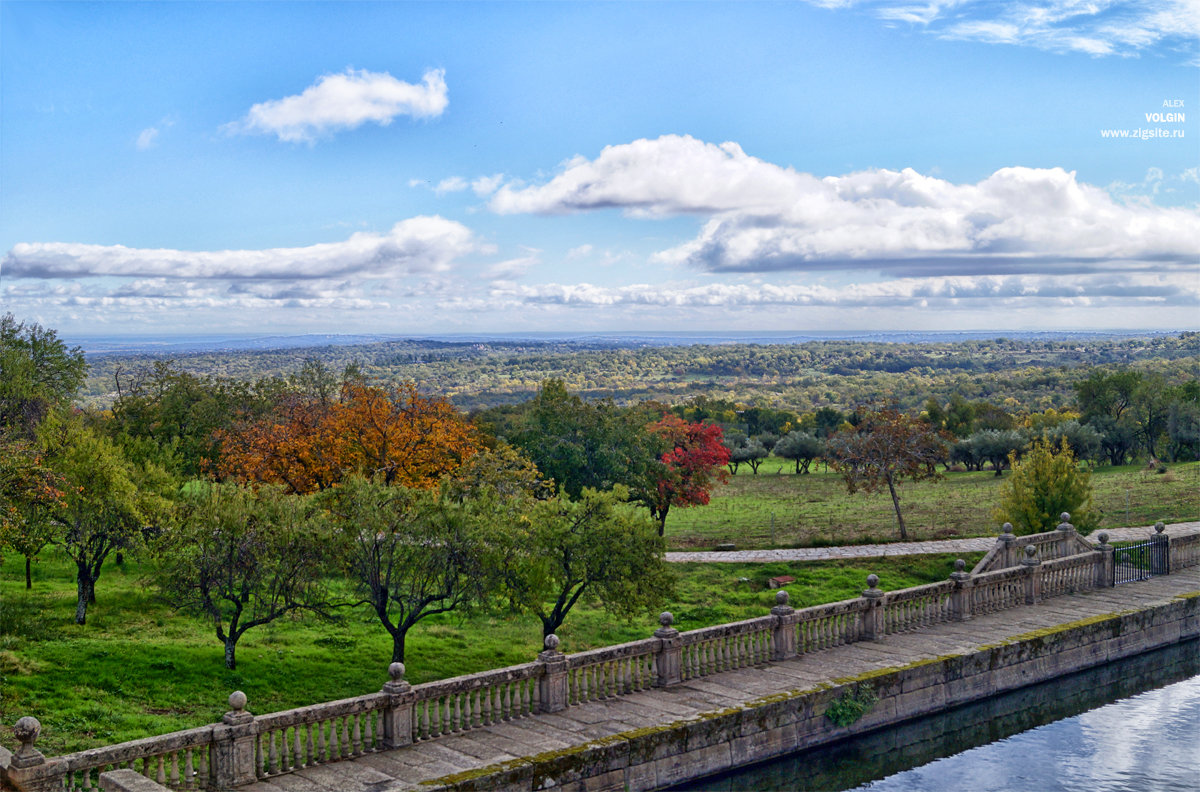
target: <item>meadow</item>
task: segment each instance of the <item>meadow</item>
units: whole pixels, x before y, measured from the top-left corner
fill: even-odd
[[[104,570],[86,626],[74,625],[74,569],[58,552],[48,549],[34,567],[33,591],[25,592],[23,559],[8,553],[0,575],[0,744],[14,745],[9,729],[18,718],[31,713],[41,720],[44,730],[39,745],[47,755],[118,742],[214,722],[225,711],[228,694],[237,688],[248,694],[250,711],[262,713],[377,691],[385,680],[391,649],[390,638],[366,611],[345,609],[336,622],[323,622],[308,616],[284,620],[249,631],[239,644],[237,670],[228,671],[211,625],[196,617],[171,611],[144,580],[148,569],[132,559]],[[768,614],[776,592],[766,586],[771,577],[786,574],[797,578],[788,588],[794,606],[801,607],[858,596],[869,573],[879,574],[882,588],[893,589],[946,579],[953,567],[954,555],[931,555],[825,563],[691,564],[672,565],[678,577],[675,596],[664,604],[683,630]],[[535,617],[498,613],[447,614],[422,621],[409,636],[406,660],[409,681],[416,683],[530,661],[540,648],[540,625]],[[568,653],[646,637],[658,626],[655,612],[628,623],[584,602],[569,615],[559,634]],[[969,566],[982,554],[965,556]]]
[[[745,465],[725,484],[717,487],[708,506],[672,510],[667,519],[665,536],[670,550],[712,549],[717,543],[734,543],[738,549],[817,546],[890,542],[899,540],[891,498],[886,491],[848,495],[840,475],[813,464],[813,473],[796,475],[792,461],[771,457],[760,466],[757,476]],[[1145,465],[1101,466],[1092,470],[1093,507],[1101,512],[1103,528],[1200,519],[1200,462],[1165,464],[1166,473]],[[994,515],[1003,479],[987,469],[981,472],[950,472],[941,480],[902,483],[898,489],[911,541],[978,536],[994,536],[1002,532]]]

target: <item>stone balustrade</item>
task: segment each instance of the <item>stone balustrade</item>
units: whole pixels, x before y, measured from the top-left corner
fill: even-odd
[[[1012,523],[1005,523],[995,545],[976,565],[972,570],[973,575],[1019,566],[1026,546],[1034,546],[1038,557],[1044,560],[1062,558],[1087,552],[1094,549],[1090,543],[1079,535],[1074,526],[1070,524],[1070,514],[1065,512],[1060,515],[1060,524],[1052,531],[1020,536],[1014,536]]]
[[[246,697],[239,691],[229,696],[230,711],[216,724],[47,759],[35,747],[41,728],[35,717],[22,717],[12,730],[21,745],[15,753],[0,747],[0,788],[29,792],[55,792],[96,789],[161,790],[231,789],[308,766],[326,764],[470,729],[648,689],[676,685],[713,674],[783,660],[853,642],[870,640],[1113,584],[1114,548],[1101,533],[1099,546],[1060,556],[1063,547],[1079,549],[1078,536],[1061,526],[1052,535],[1036,535],[1022,544],[1008,533],[989,554],[999,569],[968,573],[961,559],[947,581],[893,591],[880,590],[878,576],[870,575],[861,597],[797,610],[790,606],[787,590],[779,590],[770,615],[684,632],[675,630],[671,613],[663,613],[653,637],[568,655],[559,652],[558,636],[550,635],[535,662],[411,686],[400,662],[388,666],[389,681],[376,693],[256,716],[248,712]],[[1170,550],[1160,574],[1200,564],[1200,534],[1169,538],[1158,524],[1155,538]],[[132,773],[146,781],[134,783]]]

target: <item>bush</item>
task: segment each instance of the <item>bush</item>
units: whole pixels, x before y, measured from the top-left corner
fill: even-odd
[[[995,515],[999,521],[1012,523],[1015,534],[1030,534],[1053,530],[1059,522],[1061,513],[1070,513],[1072,523],[1082,532],[1086,533],[1099,527],[1099,515],[1090,508],[1092,493],[1089,473],[1080,469],[1068,443],[1063,437],[1057,448],[1044,440],[1035,441],[1030,451],[1021,459],[1017,459],[1015,453],[1009,458],[1012,469],[1011,477],[1001,486],[1001,501]]]

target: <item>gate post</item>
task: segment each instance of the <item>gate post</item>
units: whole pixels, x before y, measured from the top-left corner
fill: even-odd
[[[409,684],[404,678],[406,669],[403,663],[395,662],[388,666],[389,681],[383,685],[381,692],[389,697],[383,713],[383,729],[382,746],[386,748],[395,748],[412,743],[412,714],[414,695]]]
[[[537,656],[537,662],[543,665],[543,674],[539,677],[538,690],[538,712],[556,712],[566,709],[568,705],[568,670],[566,656],[557,650],[561,640],[554,633],[544,639],[545,649]]]
[[[954,582],[955,586],[951,596],[951,608],[954,621],[964,621],[970,619],[972,615],[972,595],[973,583],[971,574],[965,571],[965,560],[958,558],[955,562],[955,571],[949,576]]]
[[[17,721],[12,730],[13,735],[20,743],[20,747],[12,755],[5,749],[0,748],[0,782],[5,782],[19,792],[62,792],[68,771],[66,764],[60,757],[48,759],[34,747],[41,731],[41,723],[33,716],[24,716]]]
[[[1169,574],[1170,537],[1165,534],[1165,524],[1160,521],[1155,524],[1155,534],[1151,537],[1150,570],[1151,575],[1160,575]]]
[[[1056,528],[1060,532],[1059,537],[1058,548],[1056,557],[1061,558],[1066,557],[1072,554],[1075,544],[1075,539],[1078,534],[1077,530],[1069,521],[1071,516],[1066,512],[1062,512],[1060,515],[1061,522]]]
[[[234,691],[228,699],[231,709],[213,729],[212,758],[212,774],[209,780],[210,787],[215,790],[225,790],[253,783],[257,780],[256,763],[256,748],[257,734],[253,715],[245,709],[247,699],[243,691]]]
[[[1039,568],[1042,562],[1037,557],[1037,548],[1033,545],[1026,545],[1024,549],[1025,558],[1020,562],[1025,571],[1025,604],[1036,604],[1041,598],[1041,577]]]
[[[1097,576],[1095,584],[1096,588],[1113,587],[1115,582],[1114,549],[1112,545],[1108,543],[1109,536],[1106,532],[1102,532],[1097,537],[1100,543],[1097,551],[1101,553],[1097,567]]]
[[[878,588],[879,577],[871,573],[867,578],[868,589],[861,592],[865,602],[865,608],[862,614],[863,619],[862,628],[862,639],[867,640],[876,640],[884,635],[885,627],[883,621],[882,600],[885,592]]]
[[[770,610],[775,619],[772,638],[773,648],[772,659],[776,661],[790,659],[797,656],[796,628],[787,617],[794,613],[794,609],[789,604],[789,596],[786,591],[782,590],[776,594],[776,605]]]
[[[1013,531],[1013,525],[1007,522],[1002,525],[1003,533],[997,537],[997,541],[1000,545],[1002,554],[1000,568],[1005,569],[1016,565],[1017,559],[1014,554],[1016,537]]]
[[[654,632],[654,637],[659,638],[660,644],[657,659],[658,678],[655,685],[662,688],[682,683],[682,647],[678,630],[672,627],[673,621],[673,615],[669,612],[663,612],[659,618],[661,627]]]

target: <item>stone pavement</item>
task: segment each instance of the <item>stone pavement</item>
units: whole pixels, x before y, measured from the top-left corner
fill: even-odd
[[[439,778],[545,752],[562,750],[604,737],[700,716],[788,691],[811,688],[829,680],[975,650],[1032,631],[1158,603],[1200,589],[1200,566],[1142,582],[1049,599],[1035,605],[1018,607],[960,622],[941,623],[917,632],[889,635],[877,641],[863,641],[802,655],[798,658],[694,679],[669,688],[658,688],[578,705],[557,713],[544,713],[482,727],[344,761],[302,769],[240,788],[240,792],[395,792],[418,789]]]
[[[733,562],[818,561],[857,558],[913,555],[919,554],[987,552],[994,546],[997,537],[979,537],[974,538],[825,547],[747,550],[695,552],[688,551],[668,552],[664,555],[668,562]],[[1153,525],[1098,530],[1086,538],[1094,542],[1095,534],[1107,532],[1112,542],[1150,537],[1154,533]],[[1167,534],[1174,536],[1200,532],[1200,521],[1168,524]]]

